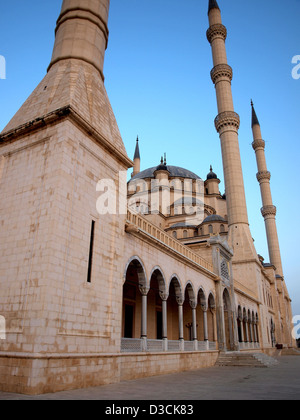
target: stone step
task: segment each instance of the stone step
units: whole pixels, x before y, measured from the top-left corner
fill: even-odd
[[[238,366],[261,367],[269,367],[274,366],[278,364],[277,360],[263,353],[248,353],[232,352],[227,353],[221,353],[216,363],[216,366]]]

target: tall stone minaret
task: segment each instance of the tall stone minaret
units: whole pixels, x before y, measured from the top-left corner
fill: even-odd
[[[5,254],[0,251],[0,314],[6,319],[7,339],[1,342],[1,352],[20,366],[17,378],[12,368],[0,371],[0,384],[5,383],[7,391],[34,394],[55,391],[54,370],[44,359],[37,365],[37,355],[41,353],[57,353],[55,370],[65,369],[65,354],[89,355],[94,351],[115,354],[120,351],[124,254],[126,235],[124,227],[126,222],[126,178],[122,175],[134,164],[127,155],[104,84],[103,63],[108,37],[107,23],[110,0],[63,0],[62,7],[56,26],[53,54],[46,75],[12,119],[0,135],[0,195],[3,199],[0,208],[0,244],[5,244]],[[116,379],[116,373],[109,358],[105,360],[99,357],[99,371],[94,374],[95,386]],[[80,386],[90,379],[83,365],[78,365],[75,371],[68,371],[70,383]],[[29,364],[21,366],[19,355],[27,351]],[[106,181],[110,182],[109,198],[103,200]],[[38,372],[43,372],[43,380]]]
[[[99,136],[99,141],[130,168],[132,161],[128,158],[104,84],[103,68],[105,53],[108,43],[109,30],[107,26],[110,0],[63,0],[61,11],[55,28],[55,42],[52,57],[45,77],[4,129],[2,133],[15,132],[16,128],[35,121],[55,117],[60,109],[60,116],[65,116],[69,112],[76,117],[80,117],[82,125],[90,125],[89,129]]]
[[[210,0],[208,13],[210,26],[207,32],[207,38],[210,43],[212,48],[213,62],[214,66],[211,72],[211,77],[216,89],[217,103],[219,113],[215,120],[216,129],[220,136],[225,184],[228,214],[229,228],[229,244],[233,247],[235,254],[235,258],[257,257],[249,227],[241,162],[239,146],[238,133],[240,122],[239,116],[234,110],[231,85],[233,75],[232,68],[228,65],[225,44],[227,33],[226,27],[222,23],[221,14],[220,9],[216,0]]]
[[[282,277],[283,275],[282,264],[279,244],[276,223],[276,208],[273,204],[272,199],[270,184],[271,175],[267,168],[265,153],[265,142],[262,138],[261,129],[254,107],[253,103],[251,100],[252,112],[252,121],[253,141],[252,145],[256,155],[257,164],[258,168],[257,179],[260,185],[263,206],[261,211],[265,221],[266,230],[270,261],[276,268],[276,273]]]

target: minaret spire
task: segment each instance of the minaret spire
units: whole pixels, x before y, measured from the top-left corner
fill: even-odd
[[[247,254],[257,257],[249,227],[244,185],[242,169],[239,146],[238,132],[240,124],[240,120],[239,115],[235,112],[233,102],[231,84],[233,73],[232,68],[228,65],[225,45],[225,41],[227,37],[227,29],[222,23],[221,12],[217,2],[209,0],[209,20],[210,26],[207,32],[207,38],[212,48],[213,62],[214,66],[211,72],[211,77],[216,89],[217,102],[218,108],[218,115],[215,120],[215,126],[220,137],[223,163],[229,226],[229,243],[234,248],[235,254],[235,259],[239,253],[241,259]]]
[[[216,0],[209,0],[208,14],[213,8],[219,9],[219,8],[218,4]]]
[[[253,102],[251,99],[252,115],[252,128],[256,125],[260,125],[255,111]]]
[[[134,157],[134,166],[132,176],[133,177],[139,173],[140,171],[140,156],[139,143],[139,139],[137,136],[135,152]]]
[[[269,253],[270,263],[276,267],[276,272],[279,276],[283,276],[282,264],[277,230],[276,219],[277,208],[273,204],[270,183],[271,175],[267,168],[265,153],[265,142],[262,138],[260,126],[254,109],[253,102],[251,102],[252,110],[252,121],[253,141],[252,145],[256,155],[257,164],[258,168],[257,179],[260,185],[263,206],[261,210],[262,216],[264,217],[266,230]]]

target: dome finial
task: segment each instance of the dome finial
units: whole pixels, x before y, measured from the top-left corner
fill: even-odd
[[[207,176],[207,180],[216,179],[218,179],[217,175],[213,172],[213,168],[211,164],[210,166],[210,172]]]

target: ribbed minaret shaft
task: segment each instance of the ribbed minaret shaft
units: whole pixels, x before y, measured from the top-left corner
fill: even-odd
[[[265,141],[262,139],[261,128],[252,102],[252,121],[253,141],[252,145],[256,155],[257,165],[258,168],[257,179],[260,185],[262,201],[263,206],[261,210],[265,223],[269,253],[270,263],[276,267],[276,273],[282,277],[283,275],[282,264],[277,230],[276,221],[276,208],[273,204],[270,183],[271,175],[267,168],[265,153]]]
[[[215,121],[215,125],[220,137],[221,145],[225,183],[228,213],[229,228],[242,224],[248,225],[248,219],[243,178],[239,146],[238,133],[240,122],[239,115],[234,112],[234,108],[232,96],[231,83],[233,74],[230,66],[228,65],[225,45],[225,41],[227,36],[227,31],[222,22],[220,10],[216,2],[210,2],[208,15],[210,26],[207,32],[207,38],[211,45],[214,67],[211,72],[211,77],[216,89],[217,103],[219,113]]]
[[[94,66],[100,73],[103,79],[103,67],[105,51],[107,46],[109,33],[107,25],[110,0],[64,0],[60,15],[57,21],[55,43],[52,57],[48,72],[54,64],[62,60],[75,59],[82,60]]]

